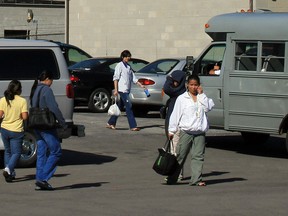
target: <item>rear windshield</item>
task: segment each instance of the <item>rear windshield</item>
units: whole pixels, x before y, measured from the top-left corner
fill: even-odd
[[[0,68],[0,80],[10,80],[14,79],[23,80],[35,80],[43,70],[47,70],[53,72],[53,79],[59,79],[60,77],[59,69],[55,55],[53,51],[48,49],[1,49],[0,52],[1,65]]]
[[[73,69],[72,70],[74,69],[85,68],[92,68],[101,64],[102,62],[99,61],[95,59],[88,59],[90,60],[85,60],[77,63],[73,65],[69,66],[69,69]]]
[[[140,73],[156,73],[167,74],[178,64],[179,60],[173,59],[165,59],[161,60],[158,60],[147,65],[138,71]]]

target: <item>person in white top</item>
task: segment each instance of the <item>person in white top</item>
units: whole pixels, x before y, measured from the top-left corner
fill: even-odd
[[[190,75],[187,80],[187,91],[177,98],[173,111],[170,117],[168,132],[169,139],[173,139],[174,134],[180,129],[180,136],[177,148],[177,159],[179,166],[173,175],[169,176],[166,180],[167,184],[175,184],[188,154],[191,149],[191,174],[190,185],[205,186],[207,185],[202,180],[202,172],[204,159],[205,145],[205,132],[207,132],[209,128],[208,120],[206,113],[211,110],[214,105],[213,101],[206,96],[203,92],[203,89],[200,84],[200,78],[195,75]]]
[[[128,63],[131,57],[131,54],[129,50],[125,50],[121,53],[121,57],[122,61],[117,64],[115,68],[114,77],[113,75],[114,87],[114,93],[115,98],[118,98],[118,93],[120,96],[120,100],[116,102],[120,109],[124,107],[125,106],[126,113],[129,125],[131,131],[138,131],[141,129],[137,127],[137,124],[132,109],[132,105],[129,98],[129,95],[131,88],[132,83],[139,85],[142,89],[146,87],[140,83],[136,77],[133,71]],[[116,125],[118,117],[119,116],[111,116],[107,123],[106,127],[112,129],[116,129]]]

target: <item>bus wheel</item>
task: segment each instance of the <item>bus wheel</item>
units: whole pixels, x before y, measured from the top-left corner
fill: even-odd
[[[251,132],[241,132],[241,134],[245,142],[245,143],[250,144],[262,144],[266,142],[270,136],[270,134],[259,133]]]

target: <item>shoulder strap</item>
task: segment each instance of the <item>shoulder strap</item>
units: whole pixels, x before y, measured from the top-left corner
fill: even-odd
[[[163,150],[164,148],[166,152],[169,153],[171,152],[171,143],[174,141],[167,139],[164,145]]]
[[[39,107],[40,100],[40,96],[41,92],[44,87],[45,86],[42,86],[39,91],[38,94],[37,98],[36,107]]]

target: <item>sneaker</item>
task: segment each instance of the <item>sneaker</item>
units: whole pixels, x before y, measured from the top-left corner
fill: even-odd
[[[50,191],[54,190],[52,186],[46,181],[36,181],[35,185],[41,189],[39,190],[50,190]],[[36,191],[36,188],[35,189]]]
[[[15,169],[10,175],[13,181],[14,180],[16,179],[16,174]]]
[[[11,173],[9,168],[7,167],[6,167],[2,170],[5,171],[10,175]]]
[[[5,180],[7,183],[11,183],[13,180],[13,176],[12,176],[5,170],[3,171],[3,175],[5,179]]]
[[[41,187],[40,187],[36,185],[35,188],[35,190],[41,190]]]
[[[181,173],[178,178],[178,181],[182,181],[184,177],[183,176]]]

